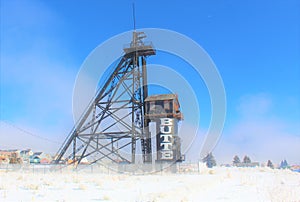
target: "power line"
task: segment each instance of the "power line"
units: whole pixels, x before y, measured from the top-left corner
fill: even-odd
[[[22,132],[33,137],[41,139],[52,143],[59,144],[60,144],[59,142],[49,139],[33,133],[18,126],[13,123],[6,120],[2,120],[0,121]]]

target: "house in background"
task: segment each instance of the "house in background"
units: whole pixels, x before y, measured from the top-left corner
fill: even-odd
[[[20,155],[20,151],[18,150],[0,150],[0,157],[1,161],[0,163],[8,164],[6,163],[8,162],[10,164],[22,164],[23,162],[23,161]]]
[[[30,163],[37,164],[48,164],[52,162],[53,158],[51,157],[52,156],[43,152],[37,152],[33,153],[30,157]]]
[[[53,159],[51,155],[49,154],[43,153],[39,156],[40,158],[40,163],[43,164],[50,164],[51,163]]]
[[[30,157],[30,164],[39,164],[40,162],[40,158],[41,160],[40,155],[44,152],[34,152]]]
[[[24,165],[25,164],[29,164],[30,162],[30,157],[34,154],[32,150],[30,149],[25,149],[27,150],[22,150],[20,151],[20,155],[23,160]]]

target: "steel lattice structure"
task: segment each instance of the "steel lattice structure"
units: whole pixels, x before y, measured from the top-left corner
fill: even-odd
[[[115,68],[113,72],[103,86],[98,91],[89,106],[62,145],[56,156],[55,162],[58,163],[62,161],[66,161],[78,164],[85,158],[88,158],[91,164],[106,159],[113,162],[118,162],[135,163],[137,155],[137,144],[141,144],[141,157],[144,163],[152,162],[151,139],[148,128],[150,120],[145,117],[145,100],[148,95],[146,57],[156,54],[155,50],[151,44],[144,44],[143,39],[147,36],[142,32],[138,32],[134,31],[132,41],[129,47],[124,49],[124,54]]]

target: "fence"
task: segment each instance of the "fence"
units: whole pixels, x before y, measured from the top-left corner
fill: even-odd
[[[86,165],[79,165],[75,168],[73,165],[55,164],[9,164],[3,165],[5,164],[0,165],[0,172],[13,172],[36,173],[44,173],[44,174],[53,172],[64,173],[73,172],[88,173],[111,174],[125,173],[126,174],[137,174],[160,173],[199,173],[203,169],[201,164],[197,163],[186,163],[168,164],[158,163],[156,164],[114,164],[104,165],[100,164]]]

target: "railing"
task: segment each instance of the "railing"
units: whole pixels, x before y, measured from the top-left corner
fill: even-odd
[[[137,47],[136,48],[137,48],[140,47],[152,47],[154,49],[153,43],[150,41],[146,41],[142,43],[137,43]],[[134,48],[132,45],[132,43],[128,43],[124,45],[123,48],[123,49],[127,49]]]

